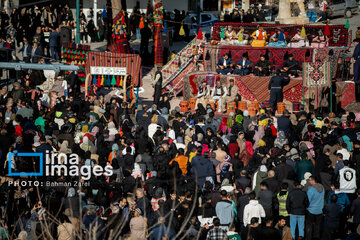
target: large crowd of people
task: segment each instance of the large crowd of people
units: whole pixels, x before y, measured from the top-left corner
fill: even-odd
[[[347,239],[360,239],[360,191],[359,187],[360,161],[360,113],[287,111],[276,115],[276,105],[282,98],[282,88],[299,70],[291,54],[285,64],[269,82],[271,109],[258,109],[255,115],[238,109],[230,114],[222,113],[228,103],[240,101],[239,90],[232,78],[227,86],[216,80],[211,89],[205,80],[199,87],[195,111],[185,111],[170,103],[170,97],[163,91],[161,70],[155,71],[154,100],[152,104],[124,101],[119,96],[106,94],[102,91],[85,97],[77,73],[70,71],[62,83],[61,93],[52,89],[47,92],[38,87],[46,80],[41,70],[21,70],[15,83],[0,89],[0,239],[55,239],[64,240],[87,239],[124,239],[141,240],[177,239],[236,240]],[[39,63],[44,56],[58,61],[61,38],[59,34],[61,27],[74,27],[74,18],[68,6],[36,8],[31,11],[26,9],[14,10],[10,16],[2,11],[0,34],[3,46],[9,48],[19,47],[25,62]],[[246,75],[252,72],[258,76],[268,76],[272,70],[264,55],[254,66],[246,55],[235,64],[226,53],[218,62],[218,73]],[[105,14],[97,14],[98,26],[93,25],[94,13],[90,10],[85,14],[81,12],[80,31],[82,43],[86,43],[88,34],[93,42],[107,37],[107,24],[100,28]],[[138,27],[140,15],[132,14],[128,20]],[[357,46],[354,57],[359,67],[360,44]],[[141,34],[149,38],[152,31],[145,27]],[[74,175],[64,173],[75,167],[79,171]],[[175,18],[184,19],[186,14],[177,11]],[[36,156],[25,156],[20,153],[36,153]],[[235,33],[236,41],[246,41]],[[207,104],[208,100],[217,103],[217,107]],[[44,169],[42,176],[31,175]],[[98,175],[99,169],[112,169]],[[50,155],[57,156],[57,162],[52,162]],[[78,161],[71,163],[72,156],[77,156]],[[42,164],[38,159],[39,155],[45,160]],[[174,22],[175,29],[182,26]],[[130,31],[136,35],[136,27]],[[234,36],[229,31],[226,36]]]
[[[31,172],[39,168],[38,163],[25,157],[16,157],[10,162],[9,153],[22,152],[76,154],[80,157],[79,166],[94,168],[112,166],[114,175],[93,176],[89,179],[80,178],[81,186],[63,184],[77,182],[79,177],[61,176],[31,177],[23,178],[3,177],[1,184],[1,199],[2,223],[0,231],[4,238],[33,239],[43,238],[74,239],[78,237],[104,239],[128,236],[132,239],[175,239],[183,237],[187,239],[260,239],[271,236],[275,239],[328,239],[336,237],[357,239],[360,210],[358,184],[358,168],[360,152],[359,125],[360,117],[351,112],[343,116],[333,114],[325,115],[309,112],[292,113],[286,110],[281,116],[274,116],[272,112],[261,108],[256,116],[250,117],[247,110],[219,118],[211,107],[200,104],[195,112],[181,113],[179,107],[170,106],[168,96],[162,95],[155,106],[138,105],[136,109],[116,97],[108,99],[101,95],[82,98],[77,86],[69,87],[69,97],[48,96],[40,91],[31,91],[31,82],[26,75],[23,84],[15,83],[12,91],[1,90],[1,153],[2,176],[7,175],[9,167],[12,172]],[[37,187],[20,184],[24,181],[54,181],[53,185]],[[73,78],[68,78],[69,85],[73,84]]]

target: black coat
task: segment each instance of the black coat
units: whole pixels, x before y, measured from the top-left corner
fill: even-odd
[[[338,228],[340,223],[341,206],[339,204],[335,203],[331,203],[326,205],[325,204],[324,211],[323,209],[325,215],[324,222],[325,227],[332,228]]]
[[[278,180],[275,179],[275,177],[271,177],[273,178],[268,178],[263,181],[267,183],[269,187],[268,189],[274,193],[272,194],[277,194],[280,190],[280,188]]]
[[[360,223],[360,198],[356,198],[358,199],[354,200],[351,206],[351,214],[353,217],[353,223],[357,225],[358,224]]]
[[[282,163],[276,167],[275,170],[275,175],[277,179],[280,183],[283,182],[284,179],[294,179],[293,176],[295,176],[294,169],[289,165],[285,163]]]
[[[306,193],[304,192],[300,189],[295,189],[289,193],[286,203],[286,207],[287,211],[289,214],[300,215],[305,215],[307,206],[309,205],[309,201]]]

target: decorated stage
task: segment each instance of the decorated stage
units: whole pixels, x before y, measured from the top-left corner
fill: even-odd
[[[220,79],[222,83],[228,84],[230,79],[234,79],[236,84],[239,89],[239,93],[243,101],[258,101],[261,103],[269,100],[270,96],[270,92],[268,89],[268,84],[271,77],[258,77],[251,74],[246,76],[232,75],[221,75],[214,72],[193,72],[184,76],[184,82],[183,95],[185,100],[189,100],[191,98],[196,96],[198,92],[199,86],[204,79],[211,86],[215,81]],[[302,87],[303,83],[302,78],[295,78],[290,80],[290,83],[284,87],[284,101],[289,103],[300,102],[302,99]]]
[[[207,44],[204,48],[204,69],[215,72],[218,60],[226,53],[228,53],[235,64],[241,59],[243,53],[247,53],[251,62],[253,67],[260,59],[260,55],[264,54],[267,56],[271,64],[277,69],[282,67],[289,54],[292,54],[297,61],[302,65],[303,62],[313,62],[317,61],[324,62],[330,62],[331,66],[331,77],[335,76],[338,68],[338,62],[341,52],[346,50],[348,47],[342,47],[314,48],[307,47],[301,48],[291,48],[287,47],[283,48],[265,47],[238,46],[234,45],[215,45]]]
[[[329,24],[328,26],[322,24],[300,25],[296,25],[288,24],[290,25],[278,24],[260,24],[269,34],[273,33],[278,27],[282,28],[287,39],[296,34],[297,29],[302,29],[303,26],[307,34],[312,35],[316,34],[320,28],[324,33],[327,26],[330,33],[329,38],[330,39],[329,43],[330,47],[335,46],[349,46],[349,42],[352,40],[351,36],[351,32],[346,29],[344,25],[333,25]],[[221,41],[220,40],[221,31],[228,26],[232,26],[237,33],[242,25],[245,29],[245,32],[250,34],[256,30],[258,23],[228,23],[218,22],[214,23],[213,30],[213,40]]]

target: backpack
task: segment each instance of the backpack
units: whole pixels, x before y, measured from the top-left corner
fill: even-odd
[[[229,172],[230,164],[231,163],[225,163],[222,167],[220,174],[220,178],[223,179],[227,177]]]

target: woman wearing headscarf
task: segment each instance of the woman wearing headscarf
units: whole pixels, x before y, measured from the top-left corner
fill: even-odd
[[[267,45],[270,47],[287,47],[286,38],[285,40],[285,35],[282,29],[278,28],[275,32],[270,38],[270,43]]]
[[[69,147],[69,144],[67,140],[64,140],[61,144],[60,148],[59,153],[69,154],[73,152],[72,151]]]
[[[284,131],[279,131],[276,139],[275,140],[274,144],[275,146],[276,147],[280,149],[282,149],[285,144],[288,144],[288,141],[285,135]]]
[[[82,144],[81,142],[80,147],[84,152],[89,151],[93,154],[97,153],[96,152],[96,148],[92,142],[90,141],[88,136],[84,136],[82,140]]]
[[[251,142],[250,141],[246,141],[245,144],[245,149],[240,153],[239,157],[240,161],[242,161],[244,165],[245,168],[249,163],[249,162],[253,155],[253,147]]]

